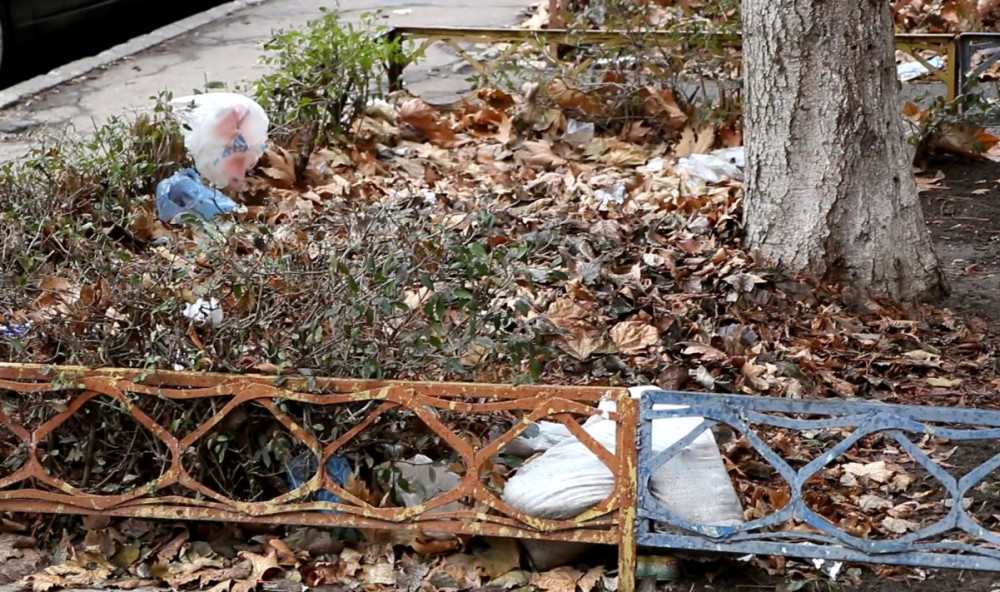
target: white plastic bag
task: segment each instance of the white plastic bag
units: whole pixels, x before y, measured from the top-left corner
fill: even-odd
[[[613,491],[615,480],[610,469],[589,449],[574,437],[560,442],[538,457],[525,464],[505,485],[501,500],[532,516],[555,519],[563,519],[575,516],[605,499]],[[650,482],[651,493],[676,515],[694,524],[733,525],[742,522],[742,506],[726,470],[713,434],[708,429],[654,473]],[[702,423],[702,417],[658,419],[653,421],[653,453],[659,453],[684,437]],[[583,423],[583,429],[613,454],[615,450],[616,422],[596,414]],[[630,390],[634,398],[650,387],[638,387]],[[614,402],[602,402],[601,409],[614,410]],[[655,408],[677,408],[663,405]]]
[[[905,82],[917,79],[921,77],[929,72],[928,68],[922,63],[916,60],[897,64],[897,76],[900,81]],[[936,68],[944,68],[944,61],[941,56],[934,56],[927,60],[929,64]]]
[[[171,101],[174,115],[182,125],[186,148],[193,158],[198,172],[211,182],[219,186],[241,189],[247,172],[255,165],[265,150],[269,119],[262,107],[250,98],[236,93],[218,92],[179,97]]]
[[[674,167],[675,172],[686,172],[691,176],[700,178],[709,183],[717,183],[726,178],[743,181],[744,153],[743,147],[732,148],[716,150],[708,154],[692,154],[686,158],[679,158]]]
[[[593,122],[582,123],[570,118],[567,123],[567,127],[562,139],[573,147],[581,147],[593,140],[595,133],[595,126]]]

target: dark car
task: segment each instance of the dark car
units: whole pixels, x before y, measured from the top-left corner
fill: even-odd
[[[96,11],[115,3],[119,0],[0,0],[0,71],[7,72],[18,62],[23,61],[17,55],[26,43],[39,38],[46,33],[56,34],[83,22]]]
[[[168,0],[162,3],[149,0],[0,0],[0,73],[10,75],[12,70],[36,69],[55,66],[65,61],[88,55],[147,32],[193,12],[219,3],[223,0]]]

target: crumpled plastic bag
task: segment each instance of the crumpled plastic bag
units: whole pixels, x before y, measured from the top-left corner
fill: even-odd
[[[186,304],[182,312],[184,316],[198,324],[203,324],[208,323],[213,327],[218,328],[222,324],[224,316],[221,304],[216,298],[205,299],[201,297],[194,302]]]
[[[905,82],[918,79],[931,71],[922,63],[918,61],[899,63],[897,66],[897,77],[900,81]],[[944,67],[944,59],[940,56],[933,56],[927,60],[930,65],[939,69]]]
[[[232,212],[237,208],[237,203],[217,190],[204,185],[197,171],[190,168],[184,168],[158,183],[156,190],[156,203],[157,215],[162,222],[169,223],[175,222],[178,217],[184,214],[193,214],[209,220],[221,214]]]
[[[425,455],[418,454],[406,460],[386,462],[376,467],[376,473],[387,477],[381,485],[392,489],[395,496],[407,507],[418,506],[460,486],[461,476],[448,469],[449,463],[445,461],[436,461]],[[428,509],[427,513],[444,513],[461,511],[465,508],[459,500]],[[454,533],[422,531],[423,536],[435,539],[447,540],[455,537]]]
[[[697,177],[709,183],[718,183],[727,178],[743,182],[744,177],[742,168],[746,165],[743,147],[716,150],[707,154],[692,154],[685,158],[679,158],[674,166],[675,173],[685,172],[690,176]]]
[[[318,460],[312,452],[307,451],[293,458],[286,467],[286,479],[289,489],[296,489],[313,477],[318,467]],[[327,461],[325,468],[326,475],[335,483],[342,487],[346,485],[352,472],[350,465],[346,459],[337,455],[331,455]],[[339,496],[325,489],[321,489],[310,496],[319,501],[335,503],[341,502]],[[324,513],[340,513],[334,510],[323,510]]]
[[[179,97],[171,100],[174,116],[181,123],[186,148],[191,155],[199,172],[207,179],[218,186],[242,189],[247,171],[252,169],[263,154],[266,146],[269,118],[261,106],[252,99],[238,93],[218,92]]]
[[[27,334],[30,327],[30,323],[8,323],[0,322],[0,339],[14,340],[19,339],[23,339]]]
[[[575,147],[581,147],[593,140],[595,133],[595,126],[593,122],[582,123],[572,119],[567,121],[567,127],[562,139],[566,142]]]

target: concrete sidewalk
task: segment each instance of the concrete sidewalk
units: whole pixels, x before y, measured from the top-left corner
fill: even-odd
[[[307,21],[321,15],[321,7],[332,9],[336,4],[319,0],[263,0],[198,28],[133,55],[122,56],[116,61],[66,83],[35,95],[0,112],[0,161],[16,159],[30,148],[32,136],[52,132],[88,133],[111,116],[152,107],[152,97],[165,90],[181,95],[204,89],[207,82],[221,82],[234,91],[267,71],[258,61],[262,44],[276,31],[305,26]],[[480,0],[342,0],[338,7],[344,20],[356,22],[363,13],[381,10],[391,26],[433,26],[506,27],[515,24],[519,16],[532,4],[532,0],[502,0],[486,3]],[[460,61],[452,52],[433,47],[422,62],[407,69],[405,78],[409,87],[422,96],[435,100],[456,98],[455,91],[466,88],[464,78],[468,75],[452,73],[454,64]],[[110,52],[109,58],[119,57]]]

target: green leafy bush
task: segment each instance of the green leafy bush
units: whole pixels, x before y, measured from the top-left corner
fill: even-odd
[[[401,46],[398,40],[391,39],[385,26],[377,24],[377,16],[365,13],[359,25],[343,22],[337,12],[324,10],[324,16],[309,22],[304,29],[282,32],[274,36],[265,46],[266,52],[261,61],[274,70],[256,82],[252,88],[257,99],[272,118],[273,134],[280,143],[306,130],[318,145],[323,145],[333,136],[346,132],[354,119],[363,112],[370,99],[381,96],[384,90],[388,64],[393,57],[401,56]]]

